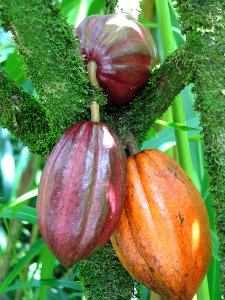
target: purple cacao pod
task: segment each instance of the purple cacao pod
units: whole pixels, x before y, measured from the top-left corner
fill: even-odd
[[[39,224],[41,233],[47,245],[64,267],[70,267],[79,260],[91,254],[107,242],[114,230],[122,211],[126,188],[126,158],[120,142],[114,131],[104,123],[87,121],[78,123],[67,130],[62,136],[51,153],[48,159],[42,174],[39,189],[37,203],[37,211]]]
[[[89,61],[94,61],[97,66],[96,74],[99,85],[103,87],[108,96],[110,102],[116,105],[125,103],[132,99],[137,90],[145,84],[150,74],[150,68],[155,62],[157,56],[156,51],[156,47],[150,33],[145,27],[130,16],[125,14],[113,14],[109,15],[96,15],[85,18],[74,32],[80,40],[81,44],[81,51],[84,56],[84,63],[87,65]]]

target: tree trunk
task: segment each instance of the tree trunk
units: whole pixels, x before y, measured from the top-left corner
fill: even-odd
[[[125,106],[117,108],[108,106],[105,95],[101,92],[96,92],[89,84],[79,52],[79,45],[65,19],[61,15],[58,2],[50,0],[41,1],[37,0],[2,0],[0,8],[4,29],[13,31],[19,52],[24,60],[27,76],[34,82],[38,97],[34,97],[23,91],[20,87],[7,77],[4,71],[0,68],[0,125],[7,128],[26,144],[31,150],[44,156],[48,154],[60,136],[67,127],[83,119],[89,119],[89,105],[94,96],[102,107],[101,118],[109,123],[116,131],[123,141],[131,131],[140,143],[144,138],[153,121],[164,113],[177,94],[190,82],[194,82],[197,95],[195,108],[199,113],[204,137],[207,168],[211,179],[210,186],[214,201],[217,228],[220,244],[221,268],[223,275],[223,290],[225,294],[225,206],[224,202],[225,182],[225,117],[223,53],[225,36],[223,18],[225,7],[222,1],[210,1],[178,0],[177,4],[181,20],[183,32],[187,38],[185,45],[176,51],[165,60],[161,67],[155,70],[144,88],[138,93],[134,99]],[[108,245],[97,253],[80,264],[81,275],[84,279],[84,285],[89,293],[87,279],[91,273],[99,280],[102,266],[100,262],[102,256],[108,259],[105,277],[114,286],[113,295],[108,299],[121,299],[120,289],[124,291],[125,299],[128,299],[134,283],[121,271],[120,276],[115,275],[112,270],[116,264],[114,255]],[[99,288],[95,294],[95,289],[89,284],[92,296],[88,299],[103,299]],[[118,1],[106,1],[106,11],[112,13]],[[105,284],[108,290],[109,285],[98,281],[98,285]],[[115,284],[111,276],[117,276]]]

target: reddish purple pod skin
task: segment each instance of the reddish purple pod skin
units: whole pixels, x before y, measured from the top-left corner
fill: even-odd
[[[122,211],[126,188],[126,158],[120,142],[113,130],[104,123],[87,121],[78,123],[70,128],[63,134],[50,155],[43,171],[38,194],[37,207],[38,220],[41,233],[47,245],[65,268],[71,267],[75,262],[91,254],[107,242],[112,234],[114,230]]]
[[[145,27],[130,16],[125,14],[113,14],[105,16],[96,15],[85,18],[74,32],[80,40],[81,44],[81,51],[85,58],[85,65],[90,61],[95,61],[97,66],[97,78],[99,85],[103,87],[108,96],[110,103],[116,105],[120,105],[126,103],[133,98],[137,90],[145,84],[150,74],[150,68],[155,62],[157,56],[156,51],[156,47],[150,33]]]

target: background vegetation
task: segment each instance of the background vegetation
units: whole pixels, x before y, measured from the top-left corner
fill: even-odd
[[[65,128],[79,120],[88,118],[88,98],[93,93],[82,70],[82,63],[78,58],[73,44],[56,56],[57,63],[62,65],[61,70],[55,69],[46,71],[47,61],[51,67],[52,53],[57,54],[57,40],[46,39],[46,45],[33,44],[33,51],[37,51],[37,61],[33,61],[26,52],[25,44],[33,42],[36,23],[32,25],[25,35],[19,25],[19,17],[25,21],[32,20],[36,17],[34,12],[24,10],[20,15],[13,10],[20,8],[18,1],[12,1],[12,6],[4,6],[7,1],[2,1],[3,12],[2,17],[4,28],[0,28],[0,103],[0,124],[7,129],[0,128],[0,283],[0,299],[113,299],[161,299],[158,296],[139,284],[135,283],[121,267],[109,244],[92,256],[69,270],[64,269],[48,250],[39,233],[37,222],[35,204],[40,176],[45,162],[44,158]],[[208,90],[204,82],[198,81],[193,91],[193,84],[189,84],[183,89],[186,84],[192,82],[193,74],[191,52],[184,57],[183,54],[196,36],[188,38],[190,27],[196,20],[189,18],[189,22],[183,22],[186,35],[182,34],[179,16],[185,13],[181,10],[177,11],[171,1],[141,1],[141,11],[138,19],[152,31],[158,48],[159,62],[164,62],[163,66],[157,74],[127,107],[117,110],[104,106],[101,116],[115,128],[122,139],[129,129],[135,134],[140,144],[140,149],[153,148],[159,149],[176,158],[192,179],[201,193],[208,210],[211,228],[213,245],[213,258],[207,276],[197,295],[198,300],[221,300],[220,280],[221,282],[219,244],[216,230],[212,196],[209,187],[209,176],[205,167],[205,158],[203,152],[207,153],[209,146],[203,143],[203,135],[198,114],[193,107],[200,111],[204,122],[203,110],[198,109],[200,100],[195,101],[197,89],[199,97],[204,97],[198,92],[202,82],[202,92]],[[55,19],[58,19],[58,9],[63,13],[58,22],[62,25],[61,20],[64,16],[72,27],[76,26],[88,15],[104,13],[105,3],[110,10],[117,1],[90,0],[62,0],[58,6],[57,1],[51,1]],[[62,100],[62,92],[59,87],[67,83],[64,77],[68,70],[66,57],[70,55],[76,59],[73,66],[69,65],[71,74],[80,64],[82,76],[78,75],[70,80],[69,91]],[[14,28],[7,24],[6,20],[14,22],[17,29],[22,32],[14,42],[12,33],[4,30]],[[146,95],[152,92],[161,100],[155,104],[150,102]],[[144,120],[134,115],[142,106],[145,111]],[[181,94],[177,96],[171,108],[160,118],[175,96],[182,89]],[[220,114],[221,129],[224,118],[224,107],[221,102]],[[7,95],[6,90],[13,100],[13,110],[7,103]],[[52,78],[59,83],[45,89],[47,81],[53,82]],[[152,89],[163,75],[163,82],[158,89]],[[99,102],[105,104],[106,100],[104,95],[99,93]],[[221,142],[224,148],[224,131],[220,130]],[[49,32],[54,28],[52,19],[49,19]],[[42,22],[42,12],[39,11],[37,22]],[[24,106],[20,103],[20,96],[27,100]],[[171,73],[178,66],[177,74],[173,72],[171,83],[169,80]],[[222,179],[218,184],[218,189],[223,183],[224,177],[220,175]],[[43,1],[44,10],[50,1]],[[218,214],[221,229],[224,223]],[[131,126],[124,125],[124,117]],[[20,37],[19,47],[15,44]],[[208,123],[209,128],[216,124]],[[63,29],[63,35],[66,31],[69,27]],[[213,192],[217,187],[213,183]],[[67,113],[70,109],[75,114]],[[202,51],[205,44],[202,40]],[[43,22],[48,19],[44,15]],[[13,81],[17,81],[18,85],[14,85]],[[178,48],[182,51],[173,52]],[[171,52],[173,55],[166,59]],[[195,14],[199,7],[195,7]],[[80,97],[85,100],[79,102]],[[214,149],[219,153],[221,149]],[[199,31],[203,28],[198,25]],[[29,146],[29,150],[23,143]],[[213,16],[213,6],[211,10]],[[224,170],[220,173],[224,175]]]

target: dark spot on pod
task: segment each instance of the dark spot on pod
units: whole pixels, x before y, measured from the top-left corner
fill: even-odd
[[[181,225],[184,221],[184,218],[182,214],[179,213],[179,217],[180,223]]]
[[[149,268],[150,272],[154,273],[155,272],[153,268],[150,266]]]

